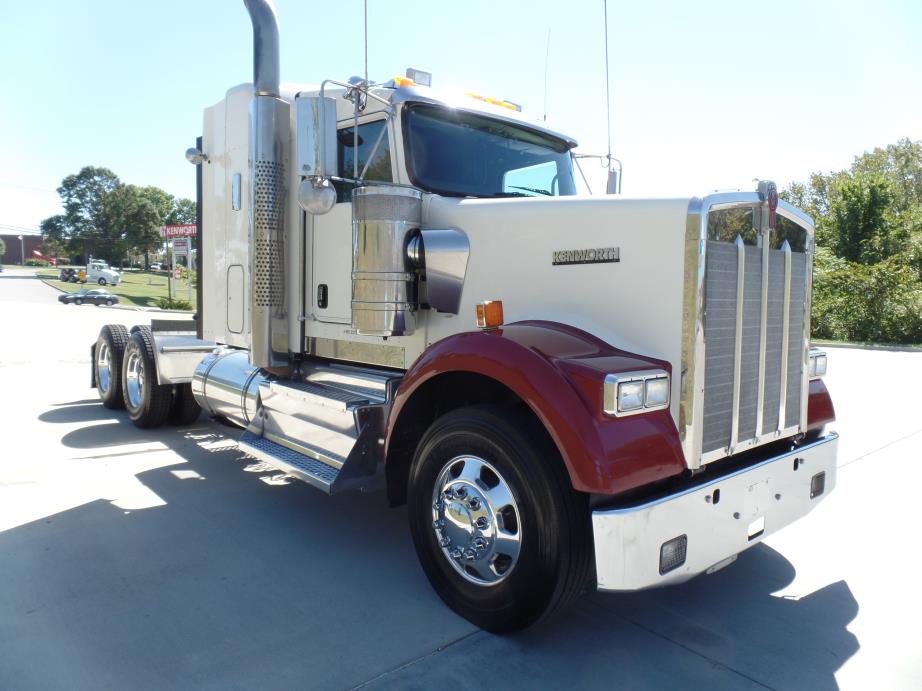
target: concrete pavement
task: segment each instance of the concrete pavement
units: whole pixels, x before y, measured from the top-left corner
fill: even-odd
[[[841,431],[839,488],[806,519],[750,550],[729,568],[673,588],[626,595],[589,594],[550,621],[516,636],[498,637],[481,632],[449,611],[432,592],[415,559],[403,509],[387,509],[382,495],[348,494],[329,498],[301,483],[288,484],[235,449],[237,431],[204,419],[187,429],[136,430],[123,413],[103,409],[89,385],[89,346],[104,322],[145,323],[151,315],[125,310],[59,305],[55,291],[21,271],[0,273],[0,504],[0,688],[424,688],[447,684],[454,688],[698,688],[922,688],[922,608],[915,583],[919,566],[914,509],[922,426],[913,389],[922,379],[922,353],[830,349],[829,389],[833,390]]]

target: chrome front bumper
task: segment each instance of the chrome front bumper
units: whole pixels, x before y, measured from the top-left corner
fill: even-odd
[[[635,590],[683,582],[703,572],[715,570],[733,561],[736,555],[806,514],[835,488],[838,435],[833,433],[814,442],[740,471],[721,477],[702,485],[634,507],[594,511],[592,515],[598,589],[609,591]],[[678,567],[660,574],[660,556],[663,543],[684,535],[687,539],[685,561]],[[821,473],[825,473],[822,493],[811,498],[812,479]]]

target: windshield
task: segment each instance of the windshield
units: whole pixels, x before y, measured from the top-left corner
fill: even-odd
[[[543,133],[482,115],[463,112],[438,106],[418,104],[407,107],[404,124],[408,153],[408,170],[414,185],[428,191],[450,196],[497,197],[524,197],[572,195],[576,193],[569,147],[566,142]]]

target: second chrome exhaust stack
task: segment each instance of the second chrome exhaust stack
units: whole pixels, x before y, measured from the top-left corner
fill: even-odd
[[[285,203],[287,195],[286,143],[289,127],[289,104],[280,99],[279,56],[279,31],[274,9],[268,0],[243,0],[253,25],[254,93],[249,112],[249,227],[251,344],[249,360],[253,366],[264,368],[285,366],[289,363],[287,314],[290,307],[285,288]]]

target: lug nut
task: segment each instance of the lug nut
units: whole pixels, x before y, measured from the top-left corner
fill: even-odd
[[[475,524],[477,528],[483,530],[488,526],[488,520],[484,517],[480,517],[476,519]]]
[[[446,536],[444,536],[440,538],[439,542],[441,547],[448,547],[451,543],[451,539]]]
[[[481,505],[480,500],[475,497],[470,499],[468,503],[469,508],[475,511],[479,509]]]
[[[450,555],[453,559],[457,559],[456,560],[461,558],[463,553],[462,549],[460,547],[456,547],[451,550]]]
[[[467,491],[465,487],[461,486],[456,489],[455,492],[458,498],[462,499],[467,496]]]
[[[481,550],[485,548],[487,543],[485,539],[481,537],[476,537],[472,542],[473,547],[478,550]]]
[[[444,520],[440,519],[433,521],[433,527],[437,529],[440,529],[444,528],[445,524]]]
[[[476,554],[473,549],[467,549],[464,553],[464,558],[467,560],[471,560],[475,559],[476,555]]]

